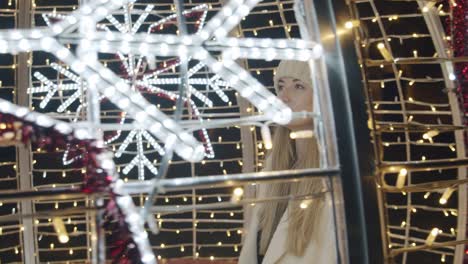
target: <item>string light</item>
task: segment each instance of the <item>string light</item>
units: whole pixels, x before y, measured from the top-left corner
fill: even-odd
[[[445,205],[450,197],[451,197],[452,193],[456,190],[453,188],[448,187],[450,188],[446,188],[441,197],[439,200],[439,203],[443,205]]]
[[[433,143],[433,137],[437,136],[438,134],[439,136],[439,131],[435,130],[431,130],[423,134],[422,138],[430,141],[430,143]]]
[[[374,9],[375,14],[367,14],[365,18],[361,18],[364,20],[368,20],[373,19],[373,23],[379,21],[380,30],[383,32],[378,36],[382,36],[381,40],[384,45],[389,49],[393,46],[388,44],[390,43],[384,42],[386,38],[391,37],[394,41],[400,39],[400,48],[404,48],[403,41],[410,40],[409,44],[416,47],[418,45],[415,41],[414,44],[412,38],[420,38],[426,40],[431,41],[430,34],[422,33],[397,33],[391,29],[392,33],[386,32],[386,30],[388,25],[385,24],[385,21],[382,21],[383,17],[389,17],[389,16],[375,17],[374,19],[373,16],[380,14],[385,13],[384,7],[382,10],[377,10],[377,8]],[[427,114],[427,116],[421,119],[417,119],[413,125],[418,125],[430,127],[431,126],[436,127],[435,122],[428,122],[429,115],[434,119],[440,115],[444,115],[442,108],[449,107],[451,106],[448,104],[443,104],[445,105],[440,104],[434,105],[432,101],[423,102],[425,101],[415,97],[415,101],[410,96],[407,101],[415,107],[410,107],[410,112],[413,111],[419,116],[417,117],[422,117],[421,115]],[[365,68],[363,68],[363,76],[367,76],[366,80],[371,84],[376,84],[377,86],[380,82],[381,88],[383,83],[388,81],[392,82],[396,80],[397,84],[400,79],[408,82],[409,84],[407,88],[411,88],[417,82],[422,84],[427,83],[438,81],[444,81],[444,78],[432,78],[432,76],[426,76],[424,78],[409,76],[402,77],[403,74],[402,71],[397,69],[398,72],[394,72],[396,78],[392,80],[392,77],[385,77],[377,76],[383,72],[372,72],[372,70],[368,70]],[[432,132],[428,133],[431,130],[435,130],[433,127],[428,129],[420,134],[424,138],[420,140],[409,137],[403,137],[401,141],[398,136],[398,140],[392,139],[386,141],[388,142],[382,141],[375,141],[374,143],[378,145],[381,144],[385,147],[387,143],[392,146],[399,145],[404,145],[405,141],[408,143],[418,145],[421,143],[425,146],[429,146],[436,147],[440,146],[442,151],[444,151],[443,147],[448,146],[451,151],[456,151],[455,146],[458,146],[454,142],[444,143],[437,143],[433,144],[436,139],[434,138],[438,133],[431,134]],[[413,14],[405,14],[405,16],[415,17],[424,17],[424,20],[420,20],[424,23],[424,21],[427,22],[427,25],[431,32],[431,34],[435,32],[437,33],[442,28],[446,26],[450,27],[454,25],[449,25],[442,20],[442,23],[436,22],[442,25],[439,29],[439,25],[435,26],[427,21],[427,16],[431,17],[433,15],[437,15],[436,10],[432,9],[432,5],[428,5],[428,1],[418,5],[423,13],[428,13],[421,16],[421,13],[418,14],[417,12]],[[399,232],[393,233],[392,227],[390,227],[391,232],[385,232],[390,245],[394,242],[393,246],[398,248],[403,247],[408,244],[410,244],[415,247],[417,242],[419,244],[420,241],[415,242],[411,241],[412,237],[411,236],[411,232],[415,231],[414,230],[410,232],[410,234],[402,234]],[[413,53],[411,53],[415,48],[409,48],[408,51],[411,56],[407,56],[402,58],[398,58],[394,59],[404,61],[409,60],[411,65],[405,63],[404,67],[406,76],[408,74],[416,74],[418,73],[413,71],[417,69],[412,66],[418,64],[423,66],[424,60],[419,57],[419,55],[423,56],[423,54],[418,54],[417,50]],[[395,209],[400,208],[398,209],[404,208],[408,210],[413,214],[416,209],[419,211],[424,210],[437,212],[435,217],[444,217],[438,212],[443,212],[445,216],[450,216],[452,209],[446,209],[435,206],[429,206],[419,205],[417,206],[413,203],[416,201],[412,200],[413,207],[410,203],[406,206],[395,206]],[[375,102],[373,105],[369,104],[368,106],[372,112],[377,109],[376,104],[385,105],[390,104],[394,106],[400,106],[405,104],[404,98],[400,97],[405,93],[401,94],[401,89],[406,87],[399,87],[393,92],[397,93],[400,89],[400,94],[396,98],[394,102],[390,102],[393,100],[384,99],[380,101]],[[355,32],[359,38],[360,44],[364,43],[368,45],[375,42],[374,46],[379,42],[375,43],[377,39],[373,38],[369,38],[366,34],[361,32],[366,32],[366,28],[362,31],[357,31]],[[379,120],[382,124],[385,123],[385,125],[381,131],[377,131],[378,135],[380,132],[384,138],[387,136],[395,136],[396,139],[398,135],[392,133],[388,133],[388,135],[384,135],[389,131],[385,129],[390,125],[388,118],[384,117],[382,120]],[[377,66],[377,68],[380,64],[391,65],[380,62],[375,61],[375,58],[370,58],[373,56],[370,54],[361,54],[359,60],[364,62],[367,61],[372,61],[374,62],[370,65]],[[404,130],[406,131],[405,125],[413,121],[413,117],[407,114],[403,121],[400,120],[395,130],[402,131],[401,129],[405,128]],[[389,149],[384,147],[383,149],[381,148],[382,153],[379,154],[382,157],[390,158],[386,155],[388,154],[391,156],[389,161],[393,161],[392,156],[394,154],[398,154],[398,149]],[[395,177],[396,183],[394,184],[402,187],[400,188],[404,188],[406,181],[407,176],[403,178],[406,180],[403,180],[400,174],[395,175],[400,177]],[[456,78],[455,72],[455,71],[449,69],[443,73],[446,73],[445,77],[451,80]],[[379,117],[379,115],[386,115],[391,114],[392,111],[385,111],[381,110],[383,111],[378,111],[374,113]],[[412,151],[407,153],[406,159],[411,160],[415,158],[417,161],[418,156],[411,155]],[[432,192],[422,192],[421,198],[428,199],[431,193]],[[442,53],[445,53],[445,50],[439,50],[439,54],[435,55],[434,54],[434,58],[444,57]],[[377,98],[381,98],[380,91],[374,90],[375,94],[371,95]],[[418,248],[418,252],[420,251],[437,252],[437,251],[430,248],[425,250]],[[402,66],[399,62],[396,64],[392,64],[394,69]],[[379,205],[385,210],[387,205],[389,205],[388,209],[393,208],[388,204]],[[427,156],[427,160],[433,160],[435,156],[431,155]],[[424,184],[430,183],[434,185],[437,181],[441,181],[440,180],[433,180]],[[402,224],[402,228],[410,225],[403,221]],[[442,10],[442,5],[437,4],[439,5],[437,12]],[[411,229],[417,228],[419,231],[416,232],[426,231],[412,226]],[[426,156],[422,157],[420,153],[419,156],[422,160],[426,160]],[[351,4],[354,8],[360,5],[355,3]],[[444,123],[437,119],[439,125],[445,125]],[[414,224],[417,225],[418,218],[415,218],[416,222],[410,221]],[[412,96],[424,96],[424,95],[417,93]],[[451,34],[455,34],[452,27],[452,31],[446,31]],[[426,107],[424,110],[419,111],[421,106]],[[387,254],[392,254],[392,250],[387,250]],[[388,226],[381,229],[389,231]],[[401,243],[396,243],[397,240],[405,241]],[[463,11],[458,11],[462,17],[463,15]],[[405,197],[395,197],[397,198],[405,200]],[[455,56],[452,49],[450,55]],[[384,188],[381,190],[384,192],[389,191]],[[359,19],[359,16],[354,16],[353,18]],[[394,218],[396,215],[393,216],[389,215],[390,218]],[[453,36],[451,41],[456,41]],[[389,21],[393,19],[390,15]],[[452,45],[450,41],[445,42]],[[444,32],[442,32],[442,37],[444,37]],[[421,69],[419,67],[417,71],[421,71]],[[397,183],[400,179],[401,184]],[[395,153],[386,153],[389,151]],[[426,142],[432,143],[427,145]],[[413,57],[418,59],[410,59]],[[449,119],[449,123],[453,122]],[[460,67],[456,72],[459,72]],[[385,68],[387,71],[388,69],[386,66]],[[433,201],[426,201],[430,203]],[[410,22],[405,20],[404,22]],[[418,42],[422,42],[419,39]],[[453,185],[452,188],[456,188]],[[430,191],[436,191],[435,189]],[[432,219],[436,221],[436,218]],[[430,153],[429,151],[425,154]],[[443,99],[442,97],[438,99]],[[408,202],[412,201],[410,199]],[[406,250],[403,249],[402,252]],[[451,255],[451,253],[446,253]],[[466,32],[464,31],[459,33]],[[411,94],[411,91],[408,93]],[[444,189],[441,190],[444,192]],[[412,196],[407,197],[411,198]],[[428,231],[431,231],[430,228]],[[408,107],[406,110],[408,111]],[[422,135],[426,133],[426,135]],[[385,160],[385,158],[381,158],[383,159]],[[413,195],[415,194],[413,191]],[[395,230],[399,230],[398,228]],[[447,89],[450,90],[450,88]],[[428,179],[425,180],[428,181]],[[455,2],[457,1],[452,1]],[[389,92],[391,91],[386,91]],[[397,120],[392,120],[395,121]]]
[[[435,240],[438,235],[440,230],[437,228],[433,228],[426,239],[425,242],[426,245],[431,246]]]
[[[345,26],[346,29],[351,29],[355,27],[359,27],[360,25],[360,21],[358,20],[349,20],[351,21],[347,21],[344,26]]]
[[[305,209],[308,208],[312,201],[310,200],[305,200],[300,203],[300,207],[301,209]]]
[[[396,184],[396,187],[400,189],[405,185],[407,173],[408,173],[407,169],[403,168],[402,168],[399,172]]]
[[[231,202],[236,203],[240,201],[244,193],[244,192],[243,188],[239,187],[238,187],[234,189],[231,199]]]
[[[261,128],[261,132],[262,138],[265,144],[265,149],[270,149],[272,148],[272,144],[271,133],[269,127],[267,125],[263,125]]]
[[[398,72],[398,78],[401,78],[403,73],[402,69],[401,71],[400,69]]]
[[[385,44],[383,43],[378,43],[377,46],[378,49],[383,58],[387,61],[391,61],[393,60],[392,57],[389,52],[385,46]]]
[[[452,81],[455,81],[456,79],[456,75],[454,73],[450,73],[449,75],[449,79]]]
[[[424,195],[424,199],[428,199],[429,195],[430,197],[430,192],[426,192]]]
[[[310,138],[312,138],[314,136],[314,132],[311,130],[302,130],[298,131],[294,131],[290,133],[290,138],[293,139]]]

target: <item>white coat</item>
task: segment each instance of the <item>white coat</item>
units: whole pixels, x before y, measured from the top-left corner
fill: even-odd
[[[285,211],[274,233],[265,255],[261,264],[337,264],[337,247],[335,237],[335,230],[333,214],[333,208],[329,192],[326,196],[324,205],[317,209],[318,217],[313,235],[314,237],[307,247],[303,256],[299,257],[289,254],[286,250],[286,243],[288,228],[288,207]],[[257,261],[257,239],[259,228],[258,209],[256,206],[252,213],[252,218],[249,225],[239,259],[238,264],[260,264]]]

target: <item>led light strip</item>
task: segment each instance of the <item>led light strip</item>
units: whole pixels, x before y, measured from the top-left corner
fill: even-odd
[[[179,95],[169,91],[150,85],[145,85],[145,81],[140,81],[142,82],[137,85],[140,85],[146,87],[144,88],[152,92],[156,92],[161,93],[167,96],[172,100],[176,100],[179,96]],[[200,127],[201,130],[205,139],[206,144],[206,148],[205,157],[210,158],[214,158],[215,154],[212,146],[211,141],[208,135],[206,128]],[[184,102],[189,102],[192,108],[195,115],[199,118],[200,122],[203,122],[203,117],[202,119],[198,108],[196,104],[190,99],[184,98]]]
[[[269,59],[284,59],[306,61],[319,58],[323,53],[323,49],[321,45],[313,42],[301,40],[278,40],[266,38],[252,39],[241,39],[229,38],[218,40],[203,41],[198,35],[180,37],[175,35],[157,34],[147,35],[146,33],[126,34],[111,32],[98,32],[93,36],[89,36],[86,40],[89,44],[89,48],[100,52],[117,52],[147,55],[174,56],[186,55],[187,56],[192,56],[197,59],[205,57],[204,53],[211,51],[224,51],[225,57],[246,58],[261,58],[260,55],[267,54]],[[77,39],[64,36],[59,39],[64,42],[78,43]]]
[[[250,10],[258,3],[262,0],[231,0],[211,19],[207,23],[203,30],[199,33],[203,40],[207,40],[215,36],[217,39],[221,39],[227,36],[230,31],[239,23],[242,18],[249,14]]]
[[[197,6],[188,10],[184,10],[182,14],[185,15],[198,11],[203,11],[202,17],[201,17],[200,21],[199,30],[196,32],[198,33],[205,22],[206,17],[207,13],[208,7],[205,3],[201,5]],[[152,33],[153,29],[165,24],[166,23],[172,20],[178,19],[177,18],[177,14],[173,14],[163,19],[151,24],[148,29],[148,33]]]
[[[145,9],[144,11],[135,23],[131,31],[132,34],[136,33],[143,23],[144,21],[148,16],[150,12],[154,9],[154,5],[148,5]]]

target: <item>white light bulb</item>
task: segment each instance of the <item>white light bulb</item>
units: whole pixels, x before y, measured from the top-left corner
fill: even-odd
[[[398,175],[397,181],[396,183],[396,187],[400,189],[403,188],[404,184],[405,184],[406,178],[408,172],[407,169],[403,168],[404,169],[401,169]]]

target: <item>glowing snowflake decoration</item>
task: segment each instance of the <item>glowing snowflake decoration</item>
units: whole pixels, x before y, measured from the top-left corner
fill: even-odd
[[[46,95],[42,97],[39,106],[42,109],[46,108],[53,97],[57,95],[62,102],[58,105],[56,111],[59,113],[66,112],[68,113],[75,112],[75,116],[70,120],[73,122],[77,122],[82,114],[87,104],[81,100],[86,93],[88,86],[87,82],[65,66],[55,63],[50,63],[51,68],[60,74],[68,78],[68,80],[64,80],[63,78],[56,78],[52,81],[40,72],[34,72],[33,76],[40,82],[40,86],[28,88],[27,93],[30,94],[41,94],[46,93]],[[46,13],[42,15],[45,22],[48,27],[52,27],[54,21],[59,21],[67,19],[67,16],[59,14],[58,15],[54,9],[54,13]],[[64,152],[63,161],[64,165],[70,164],[80,157],[74,157],[68,160],[68,149]],[[117,131],[115,135],[106,140],[105,144],[113,143],[121,134],[121,131]],[[76,102],[78,102],[78,106],[74,110],[70,107]],[[125,122],[125,113],[119,123],[122,124]],[[64,92],[68,92],[70,91],[75,91],[70,95],[65,95]],[[104,96],[100,96],[100,100],[104,99]]]
[[[45,108],[51,100],[55,94],[59,94],[62,99],[63,97],[63,91],[76,91],[62,103],[57,107],[57,112],[63,112],[73,103],[77,100],[80,100],[80,98],[87,88],[87,83],[80,78],[72,72],[68,70],[64,67],[56,63],[51,63],[50,66],[55,70],[61,74],[69,78],[71,82],[66,84],[62,83],[57,83],[49,79],[39,72],[34,72],[34,77],[40,81],[40,87],[36,87],[28,88],[28,94],[47,93],[43,98],[39,105],[41,109]]]
[[[147,73],[146,68],[155,68],[153,57],[139,56],[118,52],[117,55],[125,72],[121,77],[127,80],[128,85],[152,92],[162,94],[175,101],[179,96],[173,92],[160,88],[166,85],[180,84],[180,78],[158,78],[160,74],[165,72],[171,68],[179,66],[180,62],[176,61],[168,67]],[[68,109],[75,101],[79,100],[79,105],[76,110],[76,117],[71,121],[76,122],[85,104],[80,99],[87,88],[86,82],[65,67],[52,62],[51,67],[75,83],[70,84],[54,83],[39,72],[33,74],[41,83],[41,87],[33,87],[28,90],[29,94],[42,93],[47,93],[40,103],[40,108],[45,108],[53,96],[57,93],[63,98],[62,91],[73,90],[76,91],[57,107],[57,112],[62,112]],[[164,150],[158,143],[147,131],[133,128],[115,153],[116,158],[120,158],[129,145],[135,143],[137,150],[137,154],[122,170],[123,174],[128,174],[136,165],[138,169],[138,179],[144,180],[144,168],[147,167],[155,176],[158,171],[145,155],[143,145],[143,140],[147,140],[149,144],[161,155],[165,154]],[[220,80],[220,76],[215,75],[209,79],[197,78],[190,78],[206,65],[200,62],[188,71],[188,85],[189,93],[206,106],[213,107],[213,102],[193,86],[202,85],[211,87],[224,102],[228,103],[229,99],[220,87],[226,87],[227,83]],[[125,22],[121,23],[114,15],[109,15],[105,18],[122,34],[137,34],[150,13],[154,9],[154,5],[148,5],[134,24],[131,18],[133,4],[122,5]],[[202,27],[206,18],[208,5],[200,5],[184,12],[184,16],[196,12],[202,12],[201,16],[197,21],[198,33]],[[150,34],[156,29],[162,29],[166,23],[176,19],[177,15],[173,14],[150,25],[146,34]],[[203,136],[205,148],[205,157],[214,158],[214,152],[207,131],[203,127],[201,131]],[[54,12],[42,15],[48,27],[53,27],[53,20],[64,20],[69,17]],[[198,108],[193,100],[183,97],[184,102],[190,105],[193,115],[203,122]],[[68,158],[68,153],[66,149],[63,159],[64,164],[69,164],[80,157]],[[112,143],[123,133],[119,129],[114,136],[106,140],[106,144]],[[113,32],[106,24],[97,24],[97,28],[106,32]],[[125,112],[119,123],[125,123]]]
[[[135,56],[129,52],[126,56],[119,51],[117,55],[122,63],[125,73],[123,78],[127,79],[127,83],[138,90],[146,90],[155,93],[163,94],[174,101],[179,97],[174,93],[154,86],[154,81],[158,79],[159,74],[167,71],[170,67],[167,67],[147,73],[146,68],[155,68],[154,62],[151,57],[143,56]],[[138,179],[142,180],[145,178],[144,173],[144,168],[147,167],[152,173],[156,175],[158,171],[145,155],[143,145],[143,140],[146,139],[151,146],[161,155],[165,154],[164,150],[148,132],[138,129],[133,129],[126,137],[114,155],[120,158],[130,144],[136,144],[137,150],[136,156],[122,170],[123,174],[128,174],[134,167],[138,167]],[[148,5],[134,24],[132,20],[130,14],[134,5],[123,5],[124,22],[122,23],[112,15],[105,17],[120,33],[133,35],[140,31],[140,28],[154,7],[153,5]],[[203,26],[207,12],[207,5],[201,5],[189,10],[184,11],[184,16],[193,12],[203,12],[201,17],[197,22],[199,29]],[[153,23],[148,27],[147,34],[151,34],[156,29],[161,28],[169,21],[176,19],[176,15],[174,14]],[[213,106],[213,102],[190,84],[188,92],[208,106]],[[205,156],[211,158],[215,156],[206,129],[202,129],[203,136],[205,140]],[[197,106],[192,99],[184,97],[183,100],[191,106],[195,116],[201,115]],[[112,32],[110,28],[103,24],[98,24],[98,28],[108,32]],[[171,67],[177,67],[180,64],[176,61]],[[200,116],[199,121],[204,121]],[[217,94],[223,94],[221,91]]]
[[[138,168],[138,180],[144,180],[144,167],[148,167],[149,170],[155,175],[157,175],[158,171],[157,169],[149,160],[144,154],[143,139],[146,139],[151,146],[158,151],[159,155],[164,155],[165,151],[147,131],[143,130],[132,130],[121,145],[115,154],[116,157],[120,157],[130,143],[135,139],[137,147],[137,156],[135,156],[129,164],[125,166],[122,172],[127,175],[136,165]]]

